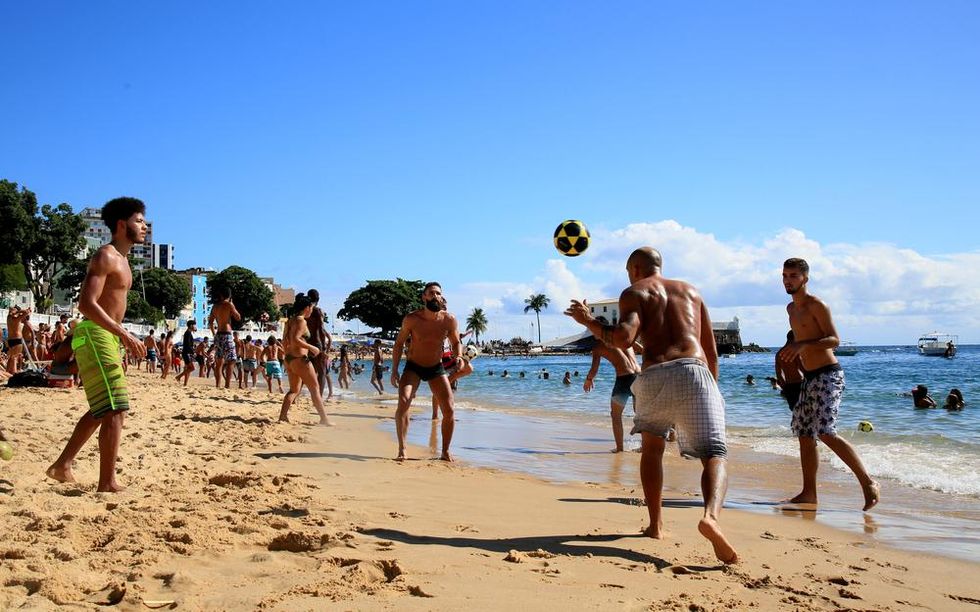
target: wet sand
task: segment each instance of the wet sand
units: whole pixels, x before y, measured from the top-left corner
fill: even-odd
[[[414,460],[394,463],[395,441],[378,426],[391,420],[392,407],[374,402],[330,403],[329,412],[337,427],[318,428],[308,400],[299,400],[290,425],[275,424],[280,398],[261,391],[217,390],[199,383],[185,389],[137,374],[131,378],[135,408],[126,421],[118,479],[130,489],[118,495],[94,493],[98,452],[91,442],[79,457],[75,472],[81,484],[58,484],[44,478],[43,471],[61,449],[85,402],[78,391],[0,389],[0,423],[18,452],[0,470],[0,609],[101,609],[108,603],[119,609],[235,610],[382,609],[626,608],[631,609],[895,609],[974,610],[980,601],[978,564],[892,549],[863,534],[854,534],[795,517],[727,509],[722,524],[743,560],[736,566],[724,567],[698,532],[699,500],[685,481],[672,482],[664,504],[668,540],[656,541],[639,536],[647,513],[633,501],[640,497],[636,486],[595,482],[549,483],[529,475],[433,460],[426,445],[410,447]],[[475,426],[461,415],[458,433]]]

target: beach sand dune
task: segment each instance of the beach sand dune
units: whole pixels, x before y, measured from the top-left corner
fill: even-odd
[[[639,535],[645,519],[638,488],[592,483],[556,485],[520,475],[430,460],[428,448],[412,448],[413,461],[393,462],[394,440],[375,426],[392,415],[392,407],[373,402],[329,404],[335,428],[318,428],[308,399],[299,400],[292,425],[275,424],[281,397],[263,391],[218,390],[195,378],[187,390],[139,373],[130,376],[135,407],[127,419],[117,478],[129,488],[121,494],[95,494],[98,455],[94,439],[80,455],[74,472],[80,484],[58,484],[42,474],[58,453],[84,406],[83,394],[74,390],[0,389],[0,422],[18,453],[0,467],[0,609],[176,609],[180,610],[437,609],[540,609],[723,610],[760,609],[977,610],[980,605],[980,568],[975,564],[888,549],[867,538],[794,517],[725,510],[722,524],[743,560],[727,568],[716,562],[709,543],[698,535],[699,498],[668,492],[665,515],[668,540],[654,541]],[[412,427],[427,426],[421,416]]]

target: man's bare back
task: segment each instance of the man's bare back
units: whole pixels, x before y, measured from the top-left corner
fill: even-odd
[[[209,322],[213,330],[217,332],[232,332],[232,320],[239,321],[241,317],[234,305],[230,297],[214,306],[211,313]]]
[[[621,376],[625,375],[638,373],[640,368],[632,349],[622,349],[615,347],[611,347],[601,342],[597,342],[592,351],[594,356],[604,358],[609,361],[614,368],[617,376]]]
[[[643,368],[683,358],[699,359],[708,365],[717,378],[717,358],[713,334],[707,310],[699,293],[692,285],[682,281],[654,276],[641,279],[623,292],[620,299],[622,321],[636,327],[636,332],[643,347]]]

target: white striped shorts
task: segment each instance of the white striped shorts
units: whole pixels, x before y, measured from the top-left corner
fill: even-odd
[[[725,404],[714,378],[702,361],[692,358],[683,358],[644,368],[631,387],[635,397],[635,409],[634,426],[630,433],[647,432],[660,437],[666,437],[671,428],[675,428],[681,455],[688,458],[698,458],[727,457],[725,418]]]

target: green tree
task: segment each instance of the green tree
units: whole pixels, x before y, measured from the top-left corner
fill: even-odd
[[[27,287],[26,280],[21,264],[13,263],[15,264],[0,264],[0,292],[25,290]]]
[[[529,298],[525,299],[525,305],[524,312],[525,314],[533,310],[536,314],[538,331],[538,343],[541,344],[540,310],[546,309],[550,302],[550,299],[544,294],[532,294]]]
[[[411,281],[398,278],[394,280],[381,280],[367,281],[366,285],[352,292],[346,299],[343,307],[336,315],[346,321],[358,319],[368,326],[381,329],[384,336],[390,337],[398,330],[405,315],[422,307],[421,294],[425,283],[419,280]]]
[[[220,272],[209,275],[206,282],[209,296],[214,296],[217,288],[224,288],[230,290],[234,304],[242,317],[242,321],[234,324],[237,326],[248,321],[259,322],[263,313],[274,319],[279,310],[272,290],[268,288],[254,272],[241,266],[230,266]]]
[[[127,295],[127,308],[124,317],[127,321],[154,325],[164,319],[163,312],[149,304],[137,290],[130,290]]]
[[[0,264],[21,264],[27,287],[32,293],[39,309],[47,309],[53,303],[54,281],[64,268],[76,260],[85,243],[83,236],[85,224],[80,215],[74,213],[68,204],[38,206],[35,194],[25,188],[18,189],[17,184],[6,180],[0,180],[0,227],[4,228],[4,239],[0,241]]]
[[[134,285],[139,282],[139,289],[145,292],[145,299],[150,305],[161,310],[167,318],[176,318],[182,309],[188,305],[192,297],[192,290],[188,280],[172,271],[161,268],[154,268],[142,271],[142,277],[140,281],[134,280]]]
[[[466,328],[473,331],[478,345],[480,336],[480,335],[486,331],[488,323],[485,313],[482,308],[474,308],[470,315],[466,318]]]
[[[55,280],[55,286],[65,292],[70,301],[77,301],[80,291],[81,286],[87,273],[88,264],[92,257],[96,253],[97,249],[93,248],[89,248],[84,258],[78,258],[66,263],[64,268]]]

